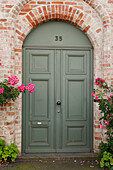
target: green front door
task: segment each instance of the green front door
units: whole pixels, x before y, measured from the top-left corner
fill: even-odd
[[[92,149],[92,131],[91,108],[91,76],[92,72],[91,68],[91,51],[87,49],[39,49],[34,47],[23,48],[24,54],[24,69],[25,67],[24,76],[26,86],[30,82],[35,83],[36,91],[32,94],[26,93],[24,97],[25,102],[23,112],[23,152],[26,153],[51,152],[90,152]]]

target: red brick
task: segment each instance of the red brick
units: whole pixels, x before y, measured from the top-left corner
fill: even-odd
[[[45,6],[43,6],[43,10],[45,15],[47,14],[47,11]]]
[[[101,29],[97,29],[96,31],[97,33],[101,32]]]
[[[42,14],[42,12],[41,8],[38,8],[40,14],[41,12]]]
[[[110,67],[110,64],[103,64],[104,67]]]
[[[46,4],[46,1],[39,1],[36,3],[41,4]]]
[[[95,137],[95,140],[102,140],[102,138],[100,137]]]
[[[35,27],[35,23],[34,22],[28,14],[26,17],[29,22],[34,26],[32,27]]]
[[[18,52],[22,52],[22,49],[16,49],[13,51]]]
[[[52,2],[52,4],[63,4],[63,2],[55,1],[57,2]]]
[[[6,19],[0,19],[0,22],[6,22],[8,20]]]
[[[90,26],[89,25],[82,31],[87,32],[90,28]]]
[[[6,5],[6,8],[12,8],[14,6],[12,5]]]

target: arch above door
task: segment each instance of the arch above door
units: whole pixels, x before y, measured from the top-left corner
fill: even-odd
[[[86,35],[79,29],[71,24],[65,22],[59,21],[51,21],[53,22],[48,22],[40,25],[31,31],[30,34],[28,34],[24,41],[23,46],[29,46],[33,45],[40,46],[51,46],[61,47],[65,46],[72,47],[72,46],[77,47],[87,47],[92,48],[92,45],[90,41]]]

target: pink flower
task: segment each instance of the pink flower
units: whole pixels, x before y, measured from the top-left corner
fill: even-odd
[[[95,93],[94,92],[91,94],[94,98],[95,97]]]
[[[105,83],[105,80],[103,79],[101,79],[101,82]]]
[[[99,97],[97,96],[95,98],[97,101]]]
[[[29,83],[27,87],[26,85],[26,90],[30,91],[29,92],[29,93],[33,93],[36,89],[34,88],[35,86],[35,84],[33,84]]]
[[[100,128],[103,128],[103,126],[104,125],[100,124]]]
[[[0,63],[0,67],[2,64],[3,63]]]
[[[108,101],[112,101],[111,100],[108,96]]]
[[[4,89],[5,88],[0,88],[0,94],[3,93]]]
[[[105,121],[106,124],[109,125],[109,121]]]
[[[16,76],[11,76],[13,77],[8,77],[8,84],[10,84],[12,86],[16,85],[19,81],[18,77]]]
[[[111,94],[110,97],[113,97]]]
[[[17,87],[17,88],[20,92],[24,92],[25,88],[24,84],[22,84],[22,85]]]
[[[102,84],[99,84],[99,87],[102,87]]]

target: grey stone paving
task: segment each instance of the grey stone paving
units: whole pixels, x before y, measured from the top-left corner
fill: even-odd
[[[100,168],[96,160],[77,160],[79,159],[75,160],[76,159],[72,160],[60,160],[52,159],[48,160],[40,159],[38,160],[27,160],[21,161],[23,160],[18,160],[14,163],[12,163],[8,165],[3,166],[3,165],[0,166],[0,170],[83,170],[81,169],[88,170],[93,169],[98,170],[103,168]]]

